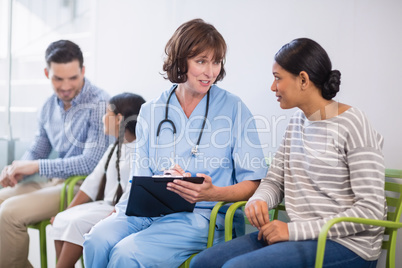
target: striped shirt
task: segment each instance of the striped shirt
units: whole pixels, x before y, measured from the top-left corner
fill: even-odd
[[[110,98],[106,92],[92,85],[86,78],[84,85],[81,91],[72,101],[72,106],[65,112],[63,102],[54,94],[45,102],[39,114],[38,125],[38,131],[33,143],[28,151],[27,150],[21,160],[39,160],[39,171],[40,175],[50,178],[66,178],[73,175],[83,175],[90,174],[102,157],[108,146],[109,140],[103,132],[102,116],[105,114],[107,101]],[[57,153],[57,159],[48,159],[52,150]]]
[[[289,240],[294,241],[317,239],[321,228],[329,220],[336,217],[358,217],[376,219],[386,219],[386,209],[384,189],[384,161],[382,151],[383,138],[371,127],[364,114],[358,108],[351,108],[342,114],[329,119],[317,121],[311,121],[307,119],[302,111],[297,111],[290,121],[281,144],[274,158],[266,178],[264,178],[256,192],[250,200],[259,199],[266,201],[270,209],[278,205],[285,196],[285,206],[290,220],[288,224]],[[383,233],[383,228],[351,223],[339,223],[329,230],[328,238],[345,246],[366,260],[374,260],[380,256]]]

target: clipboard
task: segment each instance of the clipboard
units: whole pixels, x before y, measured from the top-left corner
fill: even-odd
[[[180,179],[194,183],[201,184],[205,179],[201,177],[187,177],[165,176],[155,176],[151,177],[147,176],[133,176],[131,188],[126,211],[126,216],[152,217],[156,217],[178,212],[191,212],[194,210],[195,204],[190,203],[177,194],[166,189],[168,181],[169,183],[176,179]]]

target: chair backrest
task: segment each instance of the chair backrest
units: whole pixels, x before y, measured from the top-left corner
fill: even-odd
[[[387,204],[388,208],[387,219],[388,221],[399,222],[401,217],[402,209],[402,170],[386,169],[385,174],[386,179],[385,186],[385,191]],[[382,246],[382,248],[387,250],[388,254],[393,251],[392,248],[396,247],[396,243],[397,229],[391,229],[385,228],[385,234]]]
[[[70,204],[73,199],[75,195],[75,193],[74,189],[76,185],[79,181],[84,180],[88,176],[80,175],[75,175],[77,176],[72,176],[67,178],[64,183],[62,189],[60,193],[60,201],[59,210],[60,212],[64,211],[69,204]]]

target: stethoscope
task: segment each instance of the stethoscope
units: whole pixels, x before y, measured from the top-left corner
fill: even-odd
[[[175,157],[176,155],[176,127],[173,121],[169,119],[168,118],[169,106],[170,100],[172,96],[177,88],[176,84],[170,93],[166,103],[165,112],[165,118],[159,123],[156,134],[157,141],[156,142],[156,160],[158,159],[158,155],[159,137],[161,128],[164,123],[169,123],[172,127],[174,143],[174,147],[173,152]],[[203,132],[206,122],[209,109],[209,107],[210,91],[208,89],[207,96],[206,108],[203,122],[202,127],[199,134],[198,140],[196,144],[191,150],[191,155],[195,157],[198,153],[198,148]]]

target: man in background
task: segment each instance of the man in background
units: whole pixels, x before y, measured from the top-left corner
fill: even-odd
[[[21,160],[14,162],[2,170],[0,177],[0,183],[4,188],[0,190],[0,268],[11,267],[31,267],[28,259],[29,239],[27,231],[27,226],[41,221],[57,214],[60,201],[60,192],[64,179],[73,175],[85,175],[91,173],[109,145],[108,139],[103,133],[102,117],[105,113],[107,101],[109,97],[107,93],[93,85],[85,77],[85,69],[82,52],[78,45],[70,41],[60,40],[50,44],[47,49],[45,55],[47,66],[44,71],[46,76],[50,80],[53,87],[54,93],[44,104],[39,114],[39,130],[31,147],[25,153]],[[47,182],[41,182],[26,180],[29,176],[35,174],[48,178]],[[50,151],[55,151],[59,157],[53,159],[49,159]]]

